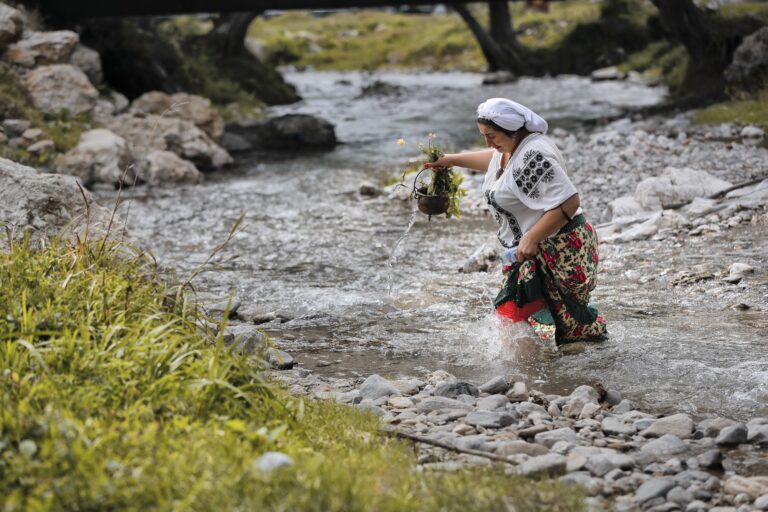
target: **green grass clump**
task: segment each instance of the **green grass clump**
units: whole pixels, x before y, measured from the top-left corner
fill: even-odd
[[[362,10],[354,12],[340,12],[321,17],[312,16],[309,12],[289,12],[268,19],[258,18],[250,25],[249,36],[265,42],[269,61],[275,64],[292,64],[320,69],[355,70],[393,69],[401,68],[482,70],[486,65],[479,47],[457,14],[437,15],[404,14],[373,10]]]
[[[750,124],[756,125],[765,129],[768,128],[768,91],[764,91],[760,93],[744,99],[734,99],[726,102],[715,104],[696,112],[695,119],[697,123],[712,124],[727,123]]]
[[[418,471],[411,445],[380,434],[378,420],[358,410],[327,402],[304,402],[262,379],[259,362],[231,352],[219,340],[213,345],[198,331],[195,307],[157,277],[146,257],[118,244],[52,244],[34,252],[26,242],[13,242],[9,251],[0,252],[0,493],[5,511],[82,510],[311,510],[323,511],[481,510],[580,511],[583,495],[552,482],[507,478],[500,467],[444,473]],[[254,462],[268,449],[287,453],[295,465],[265,475]]]

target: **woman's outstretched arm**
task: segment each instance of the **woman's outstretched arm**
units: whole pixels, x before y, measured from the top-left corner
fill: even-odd
[[[425,165],[430,168],[442,168],[455,166],[472,169],[484,172],[487,171],[488,167],[493,155],[494,150],[489,149],[484,150],[452,154],[447,154],[436,161]]]

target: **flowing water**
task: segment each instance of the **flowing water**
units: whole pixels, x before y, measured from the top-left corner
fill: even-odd
[[[499,374],[512,375],[551,392],[570,392],[576,385],[599,381],[656,410],[680,410],[697,415],[713,413],[740,418],[768,413],[768,358],[766,312],[725,310],[715,301],[691,301],[688,295],[653,284],[638,285],[637,268],[654,267],[654,257],[685,266],[693,261],[674,244],[638,251],[622,246],[605,247],[604,274],[593,297],[609,320],[611,339],[562,356],[526,355],[507,341],[515,334],[497,321],[490,306],[501,280],[497,273],[458,274],[457,269],[479,245],[495,242],[493,221],[482,215],[470,215],[457,220],[414,215],[411,204],[384,198],[361,198],[356,191],[364,179],[380,184],[403,169],[406,160],[417,155],[412,146],[399,147],[395,140],[424,141],[431,131],[447,149],[460,149],[481,143],[472,119],[476,104],[493,95],[520,98],[557,126],[577,128],[580,120],[615,115],[624,107],[657,103],[664,90],[616,82],[592,83],[582,78],[524,79],[509,85],[480,86],[480,75],[455,73],[390,73],[375,76],[401,88],[398,96],[361,95],[361,88],[373,79],[358,73],[288,73],[305,100],[298,104],[273,109],[272,114],[299,112],[321,115],[335,124],[341,145],[332,151],[248,155],[233,169],[209,175],[204,185],[129,191],[130,229],[156,256],[161,265],[185,276],[206,259],[209,251],[223,240],[240,214],[247,211],[246,223],[217,261],[217,271],[202,274],[195,283],[201,301],[220,302],[233,292],[249,314],[276,312],[284,319],[262,326],[306,367],[331,375],[420,375],[423,370],[444,369],[476,383]],[[760,262],[759,242],[754,257]]]

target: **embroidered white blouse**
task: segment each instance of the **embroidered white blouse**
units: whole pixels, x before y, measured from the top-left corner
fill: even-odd
[[[498,180],[495,178],[500,167],[502,154],[495,150],[486,174],[482,189],[490,210],[499,225],[498,238],[502,245],[508,249],[517,247],[523,234],[530,230],[545,212],[556,208],[578,192],[567,175],[563,158],[555,144],[547,137],[536,132],[525,138],[515,151]],[[579,207],[573,216],[583,213]]]

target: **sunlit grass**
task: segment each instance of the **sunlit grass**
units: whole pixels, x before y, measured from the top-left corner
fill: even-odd
[[[760,126],[765,129],[768,128],[768,91],[764,91],[746,99],[736,99],[726,102],[713,105],[696,112],[695,120],[700,123],[713,124],[731,122],[742,124],[751,124]]]
[[[306,402],[263,380],[260,360],[232,353],[219,339],[209,340],[198,329],[196,307],[176,288],[158,279],[152,259],[121,244],[82,243],[71,245],[59,242],[35,251],[23,241],[14,241],[9,252],[0,252],[0,493],[5,511],[80,510],[311,510],[324,511],[481,510],[573,511],[582,509],[582,494],[551,481],[525,480],[506,476],[501,466],[453,473],[421,472],[410,444],[382,435],[376,418],[355,409],[327,402]],[[267,450],[281,451],[293,458],[294,466],[264,474],[255,462]]]
[[[276,63],[337,70],[416,69],[483,71],[487,66],[479,45],[461,18],[456,13],[438,14],[408,14],[374,10],[361,10],[353,12],[338,12],[323,16],[314,16],[307,12],[291,11],[267,19],[257,18],[250,27],[249,36],[264,42],[269,57]],[[523,3],[510,3],[513,25],[521,43],[531,48],[554,48],[579,24],[599,19],[601,4],[582,0],[568,0],[550,3],[550,12],[543,13],[527,9]],[[480,5],[472,7],[474,15],[483,25],[488,23],[487,7]]]

